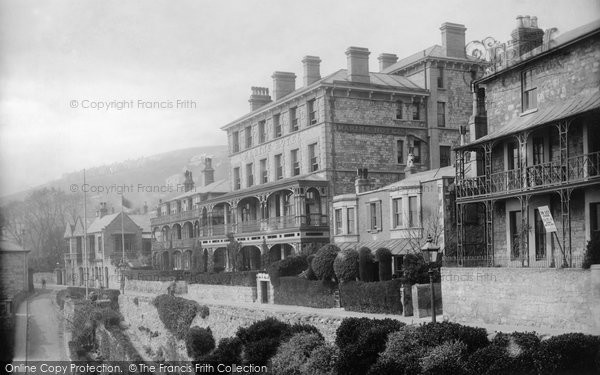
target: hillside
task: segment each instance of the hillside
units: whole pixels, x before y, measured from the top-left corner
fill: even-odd
[[[109,207],[120,208],[120,198],[118,191],[123,190],[126,198],[134,203],[134,208],[141,208],[145,201],[151,210],[155,207],[159,199],[178,194],[175,190],[168,192],[168,185],[177,190],[177,184],[183,184],[185,170],[190,170],[197,187],[204,184],[202,172],[205,157],[211,157],[216,180],[226,178],[229,168],[229,160],[227,156],[227,146],[211,146],[209,147],[197,147],[172,151],[147,157],[94,167],[86,169],[86,183],[89,187],[88,200],[92,206],[89,211],[94,210],[98,203],[107,201]],[[76,186],[79,195],[83,184],[83,170],[65,174],[58,179],[34,188],[39,189],[44,187],[61,189],[65,191],[73,192],[72,186]],[[12,201],[24,199],[29,191],[25,191],[2,197],[2,204]]]

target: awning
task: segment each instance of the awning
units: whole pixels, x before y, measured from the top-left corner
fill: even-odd
[[[402,255],[406,254],[411,250],[410,245],[410,241],[407,239],[393,239],[391,240],[378,241],[356,242],[352,242],[336,243],[335,245],[339,247],[342,250],[349,249],[353,249],[358,250],[363,247],[367,247],[374,253],[377,249],[382,248],[386,248],[390,250],[393,255]]]
[[[518,116],[514,118],[505,126],[495,132],[482,137],[466,145],[456,147],[455,149],[469,149],[495,139],[501,138],[556,121],[589,111],[600,108],[600,92],[596,92],[585,96],[581,95],[573,97],[553,106],[546,107],[535,112],[522,116]]]

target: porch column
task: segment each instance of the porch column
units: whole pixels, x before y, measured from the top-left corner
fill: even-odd
[[[493,222],[493,218],[494,200],[485,200],[486,220],[486,255],[488,262],[488,266],[493,266],[494,262],[494,244],[493,227],[494,229]]]
[[[464,239],[463,214],[464,216],[464,204],[456,203],[457,211],[457,265],[463,265],[464,251],[463,245]]]
[[[491,186],[492,162],[492,154],[493,142],[488,142],[483,145],[484,157],[484,163],[485,185],[485,193],[489,194],[492,191]],[[486,205],[487,208],[487,202]]]
[[[562,257],[563,255],[562,263],[563,267],[572,267],[571,248],[571,233],[570,210],[570,199],[573,189],[569,188],[567,189],[563,189],[559,191],[561,202],[561,210],[562,232]]]
[[[208,230],[208,235],[211,236],[213,235],[213,212],[214,206],[212,205],[207,208],[207,218],[208,224],[207,222]]]
[[[523,264],[524,268],[529,266],[529,201],[532,195],[528,194],[519,197],[521,205],[521,226],[519,235],[520,241],[520,250]]]
[[[561,177],[562,181],[566,181],[569,179],[568,160],[568,132],[570,121],[562,120],[556,125],[558,129],[559,133],[559,146],[560,164],[562,172],[562,176]],[[585,174],[585,167],[584,172]]]
[[[521,183],[520,185],[522,189],[528,187],[527,160],[527,141],[529,133],[528,132],[524,132],[517,135],[519,146],[519,166],[521,170]]]

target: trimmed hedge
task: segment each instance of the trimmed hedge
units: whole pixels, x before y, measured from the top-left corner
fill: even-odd
[[[600,373],[600,336],[594,336],[581,333],[570,333],[552,337],[546,340],[541,342],[539,349],[533,354],[534,360],[538,373],[543,374],[579,374],[583,375]]]
[[[331,280],[335,278],[335,273],[333,268],[333,264],[336,257],[340,250],[336,245],[329,244],[320,248],[315,255],[314,259],[312,261],[312,268],[314,272],[318,279],[323,280]]]
[[[350,281],[354,281],[358,278],[359,268],[359,255],[357,251],[353,249],[346,249],[338,253],[333,263],[334,272],[338,280],[342,283]]]
[[[215,341],[210,327],[205,328],[201,328],[197,326],[193,326],[188,332],[186,336],[186,348],[188,356],[194,360],[198,360],[212,351],[215,347]]]
[[[487,332],[484,328],[480,328],[462,325],[457,323],[449,322],[442,322],[440,323],[430,323],[424,324],[418,327],[416,332],[419,340],[422,346],[427,346],[432,347],[440,345],[446,341],[459,340],[465,343],[467,347],[467,352],[470,354],[481,348],[485,347],[489,345],[489,341],[487,337]]]
[[[281,277],[277,286],[274,285],[274,303],[284,305],[295,305],[320,308],[331,308],[335,307],[334,291],[336,290],[336,285],[330,282],[318,280],[309,280],[299,277]]]
[[[305,256],[292,256],[269,264],[268,271],[270,278],[271,283],[275,286],[279,285],[279,278],[289,276],[297,276],[308,268],[307,260]]]
[[[373,278],[372,271],[373,255],[370,249],[366,247],[359,248],[359,277],[361,281],[365,282],[369,282],[374,280]]]
[[[110,308],[116,311],[119,311],[118,296],[120,295],[120,291],[115,289],[110,289],[88,288],[88,296],[93,293],[101,298],[105,297],[110,300]],[[85,287],[66,287],[66,294],[61,294],[60,298],[57,293],[57,301],[61,307],[64,306],[64,298],[67,296],[73,299],[85,299]]]
[[[196,301],[188,300],[180,297],[164,294],[156,297],[151,303],[157,308],[161,320],[165,326],[176,338],[181,339],[185,338],[192,322],[198,312],[202,312],[202,318],[205,318],[208,314],[208,308],[205,306],[201,307]]]
[[[272,366],[271,371],[275,374],[303,374],[304,370],[312,352],[317,348],[325,344],[323,337],[313,333],[300,332],[294,335],[287,341],[280,345],[275,356],[271,360]]]
[[[200,273],[192,275],[190,280],[190,284],[224,285],[235,286],[243,286],[256,287],[256,276],[260,271],[252,270],[254,271],[225,272],[215,273]]]
[[[584,255],[584,259],[582,264],[582,268],[586,269],[590,268],[592,264],[600,264],[600,233],[594,231],[589,242],[588,241]]]
[[[392,254],[390,250],[386,248],[379,248],[376,252],[376,258],[378,262],[379,272],[379,281],[388,281],[392,279]]]
[[[397,314],[402,313],[401,294],[402,281],[399,279],[392,279],[394,280],[375,282],[363,282],[361,281],[345,283],[340,285],[341,302],[343,307],[347,310],[364,312]]]

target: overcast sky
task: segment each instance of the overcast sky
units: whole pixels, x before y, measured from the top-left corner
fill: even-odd
[[[563,32],[600,17],[600,2],[596,0],[509,1],[459,0],[446,1],[354,0],[335,1],[319,0],[156,1],[152,0],[124,1],[54,1],[0,0],[0,195],[19,191],[59,177],[62,173],[187,147],[226,144],[225,134],[219,128],[249,111],[250,86],[272,86],[271,74],[276,70],[296,72],[298,88],[302,81],[302,56],[320,55],[322,77],[346,66],[344,50],[349,46],[367,47],[371,51],[370,68],[377,72],[377,56],[381,53],[395,53],[401,58],[441,42],[439,27],[445,21],[464,24],[467,28],[467,41],[490,36],[505,42],[515,25],[515,15],[536,15],[541,29],[556,27]],[[156,109],[139,108],[139,100],[171,102],[174,108]],[[123,102],[134,103],[130,108],[93,109],[94,102]]]

